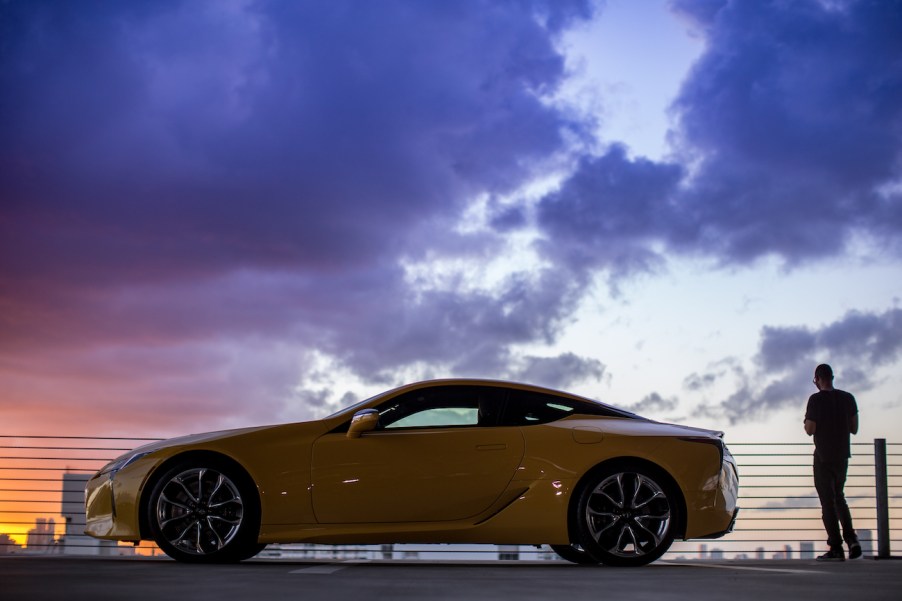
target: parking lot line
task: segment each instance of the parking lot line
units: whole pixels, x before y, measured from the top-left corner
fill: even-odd
[[[660,562],[660,565],[709,568],[733,570],[739,570],[761,572],[796,574],[827,574],[832,572],[823,570],[805,569],[771,568],[747,566],[728,564],[684,562]]]

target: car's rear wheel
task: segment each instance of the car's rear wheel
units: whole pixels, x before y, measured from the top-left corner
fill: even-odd
[[[149,529],[157,545],[169,556],[180,561],[198,563],[234,562],[253,556],[264,548],[257,543],[259,525],[259,503],[252,485],[244,473],[232,466],[214,459],[194,459],[174,465],[158,479],[153,487],[146,506]]]
[[[639,566],[648,564],[662,556],[672,544],[678,519],[679,504],[672,486],[661,473],[644,465],[625,464],[601,471],[591,477],[582,488],[577,507],[576,521],[578,538],[584,551],[603,564],[614,566]]]
[[[590,556],[580,545],[550,545],[554,552],[563,559],[581,565],[598,565],[599,561]]]

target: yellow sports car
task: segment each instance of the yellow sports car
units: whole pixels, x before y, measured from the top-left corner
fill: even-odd
[[[182,437],[141,447],[116,459],[93,476],[86,488],[87,533],[98,538],[127,541],[153,539],[167,555],[185,562],[232,562],[254,557],[266,544],[303,542],[336,544],[439,543],[548,544],[564,558],[577,563],[640,566],[659,558],[675,539],[717,538],[731,531],[737,514],[738,477],[735,463],[718,432],[661,423],[571,394],[517,383],[459,379],[421,382],[387,391],[318,421],[251,428]]]

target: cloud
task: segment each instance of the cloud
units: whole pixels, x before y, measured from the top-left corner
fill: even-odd
[[[568,352],[554,357],[542,357],[528,356],[514,362],[514,367],[509,377],[514,380],[530,382],[553,388],[563,388],[574,383],[589,380],[599,381],[604,375],[606,366],[598,360],[584,358]]]
[[[655,392],[647,395],[637,403],[624,407],[626,410],[639,414],[649,416],[657,416],[664,412],[674,411],[680,403],[676,397],[666,398]]]
[[[723,266],[746,266],[766,257],[775,257],[788,266],[839,256],[848,250],[852,242],[862,237],[898,254],[902,219],[902,76],[896,57],[902,54],[902,11],[898,6],[875,2],[671,2],[673,10],[693,24],[707,47],[690,71],[671,107],[673,154],[666,162],[628,156],[628,149],[614,142],[601,155],[582,158],[559,189],[548,194],[538,203],[536,221],[554,258],[568,265],[602,271],[614,280],[659,269],[671,254],[712,259]]]
[[[801,327],[764,327],[761,331],[755,373],[749,374],[742,370],[734,371],[733,392],[718,403],[702,405],[694,414],[726,418],[732,424],[759,419],[776,410],[803,407],[806,399],[814,392],[811,382],[815,365],[828,362],[834,368],[836,388],[848,390],[857,396],[879,385],[879,368],[896,363],[902,355],[902,309],[894,308],[881,313],[849,312],[836,321],[817,328]],[[722,376],[711,373],[690,375],[688,382],[713,381]]]
[[[19,400],[39,389],[69,408],[92,405],[122,417],[161,409],[161,420],[215,413],[224,419],[281,414],[295,406],[323,407],[341,398],[345,387],[316,379],[322,368],[311,356],[322,356],[363,382],[389,384],[408,376],[525,374],[529,368],[555,386],[599,372],[601,363],[568,355],[541,359],[513,351],[514,345],[554,339],[579,298],[580,280],[560,270],[510,272],[496,287],[472,287],[462,271],[459,288],[411,283],[401,264],[431,255],[455,261],[486,261],[506,243],[496,236],[462,235],[453,229],[473,198],[506,194],[528,183],[538,168],[568,149],[568,134],[583,124],[549,101],[567,74],[556,38],[575,21],[588,19],[594,10],[588,0],[445,3],[402,2],[390,7],[353,3],[166,2],[145,6],[118,4],[78,7],[52,2],[7,2],[0,9],[4,46],[0,60],[0,274],[0,375]]]
[[[674,193],[683,173],[680,165],[656,163],[645,159],[628,159],[624,146],[614,145],[602,156],[582,159],[574,172],[559,188],[541,199],[536,209],[538,226],[548,239],[544,250],[557,262],[576,270],[604,270],[619,277],[652,270],[662,261],[653,246],[669,228],[668,198]]]
[[[775,510],[790,510],[810,508],[819,508],[820,504],[816,490],[812,489],[806,494],[789,497],[784,499],[768,501],[761,506],[762,509]]]
[[[897,34],[902,23],[902,10],[896,5],[863,1],[828,3],[811,0],[800,2],[748,2],[710,3],[672,2],[672,7],[698,25],[707,42],[705,53],[694,66],[672,108],[678,122],[673,137],[686,156],[694,156],[697,163],[690,185],[680,199],[680,213],[689,216],[697,229],[684,239],[674,238],[675,247],[693,252],[717,254],[727,263],[747,263],[767,255],[780,256],[788,265],[841,254],[857,231],[891,244],[902,227],[902,199],[897,188],[887,194],[880,190],[902,178],[902,73],[895,58],[902,53],[902,40]]]
[[[531,176],[530,170],[563,147],[562,131],[577,124],[542,100],[564,77],[564,62],[552,40],[568,19],[589,16],[587,2],[472,4],[452,7],[409,2],[402,11],[337,2],[327,4],[171,3],[144,10],[114,4],[83,14],[53,4],[6,3],[4,21],[10,23],[0,78],[4,91],[1,188],[8,199],[3,227],[5,271],[23,280],[38,279],[94,288],[134,282],[184,281],[245,267],[321,271],[358,267],[405,251],[406,232],[422,223],[455,215],[474,193],[509,191]]]

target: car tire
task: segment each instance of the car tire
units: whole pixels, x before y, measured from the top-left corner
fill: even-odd
[[[257,543],[260,518],[259,503],[255,488],[247,475],[240,469],[226,462],[214,459],[195,459],[178,463],[170,467],[155,481],[145,507],[148,526],[154,541],[168,556],[179,561],[193,563],[229,563],[252,557],[264,547]]]
[[[580,545],[549,545],[554,552],[563,559],[576,564],[585,565],[597,566],[600,562],[586,552]]]
[[[651,563],[663,555],[672,544],[679,519],[680,506],[677,495],[669,479],[657,469],[639,463],[625,463],[602,469],[589,477],[582,486],[576,507],[575,521],[578,539],[584,551],[600,563],[611,566],[635,567]]]
[[[253,558],[265,549],[267,545],[265,544],[255,544],[253,545],[249,545],[245,550],[239,557],[239,561]]]

